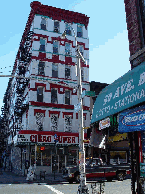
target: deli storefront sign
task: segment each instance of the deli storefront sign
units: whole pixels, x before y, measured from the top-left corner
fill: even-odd
[[[28,133],[28,131],[24,131],[24,129],[22,134],[22,130],[17,136],[17,143],[18,145],[23,144],[33,144],[37,143],[38,144],[53,144],[55,143],[56,137],[54,137],[54,134],[47,132],[48,133],[42,132],[38,132],[38,135],[36,130],[35,133],[37,134],[25,134],[26,132]],[[57,144],[66,144],[70,145],[73,144],[77,144],[79,143],[79,139],[78,134],[74,133],[54,133],[57,134]]]
[[[122,133],[122,132],[126,132],[141,131],[145,131],[145,106],[139,106],[141,107],[137,107],[133,109],[130,109],[126,111],[120,113],[119,116],[119,122],[118,131]]]

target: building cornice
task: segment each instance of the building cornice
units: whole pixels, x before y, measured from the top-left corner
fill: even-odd
[[[82,14],[80,13],[67,10],[54,7],[41,4],[39,1],[33,1],[30,5],[32,10],[33,10],[35,14],[37,14],[47,16],[53,19],[54,20],[60,20],[58,21],[64,20],[66,22],[71,23],[75,22],[74,23],[84,24],[86,28],[87,28],[89,21],[89,17],[88,17],[84,14]]]

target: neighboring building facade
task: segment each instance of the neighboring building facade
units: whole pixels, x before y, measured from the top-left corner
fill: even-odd
[[[102,121],[94,123],[88,131],[88,136],[90,136],[90,143],[91,147],[88,151],[88,156],[91,156],[95,158],[100,156],[103,160],[103,161],[109,164],[110,163],[117,163],[115,162],[125,163],[129,162],[129,155],[130,157],[129,148],[129,143],[127,133],[123,133],[123,134],[118,133],[118,124],[117,115],[109,117],[109,121],[110,125],[108,127],[104,125],[108,124],[107,123],[107,121]],[[108,84],[107,83],[103,83],[97,82],[92,81],[90,84],[90,91],[95,91],[95,96],[90,98],[90,115],[92,115],[94,110],[94,105],[98,95],[100,94],[103,89],[104,88],[108,86]]]
[[[87,62],[87,65],[81,61],[82,73],[82,86],[83,90],[90,91],[89,78],[89,54],[88,25],[89,19],[86,15],[53,7],[44,5],[39,2],[35,1],[31,3],[31,10],[15,61],[12,75],[17,76],[34,77],[30,80],[16,77],[10,79],[4,100],[5,106],[8,110],[5,115],[7,119],[7,126],[9,134],[8,141],[8,146],[7,150],[10,150],[10,154],[8,158],[14,171],[24,173],[27,166],[32,165],[36,162],[37,170],[45,169],[48,173],[53,171],[53,161],[55,156],[58,172],[62,166],[65,166],[72,162],[77,163],[79,146],[78,119],[78,114],[74,110],[74,106],[78,103],[77,90],[72,89],[77,86],[76,68],[77,60],[75,48],[75,38],[72,30],[70,26],[75,30],[80,51]],[[83,101],[84,119],[84,126],[87,127],[90,125],[90,97],[85,96]],[[62,38],[63,31],[66,31],[66,37]],[[57,145],[54,144],[56,139]]]

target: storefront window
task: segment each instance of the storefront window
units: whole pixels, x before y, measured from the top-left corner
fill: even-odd
[[[42,151],[41,152],[40,147],[43,147],[41,146],[37,146],[37,151],[36,158],[37,160],[36,165],[39,166],[51,166],[51,154],[53,154],[54,150],[53,151],[52,147],[48,146],[42,146],[46,149]],[[34,165],[35,161],[35,148],[36,147],[32,146],[31,151],[31,164]]]
[[[78,156],[78,153],[77,155],[78,150],[74,149],[69,149],[67,157],[67,164],[68,166],[73,165],[77,165],[78,159],[77,160]]]

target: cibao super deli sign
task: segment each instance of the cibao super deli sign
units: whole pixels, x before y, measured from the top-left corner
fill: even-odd
[[[145,62],[143,62],[143,63],[127,73],[105,88],[102,91],[98,96],[94,105],[93,113],[91,123],[101,120],[109,116],[122,111],[128,108],[138,104],[144,101],[145,101]]]
[[[54,144],[54,137],[53,135],[49,135],[33,134],[20,134],[17,136],[17,140],[18,144],[25,143],[41,143],[50,144]],[[61,144],[78,144],[78,137],[72,135],[72,136],[59,135],[57,139],[59,141],[56,143]]]

